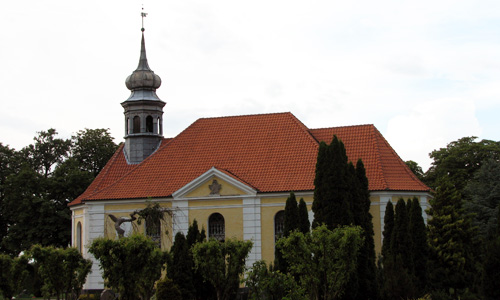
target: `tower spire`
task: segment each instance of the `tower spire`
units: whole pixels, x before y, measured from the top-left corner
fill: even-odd
[[[151,70],[149,66],[146,54],[144,31],[144,18],[148,15],[142,11],[141,14],[142,21],[141,36],[141,47],[139,63],[136,70],[131,73],[127,78],[125,82],[127,87],[131,92],[129,98],[120,104],[124,107],[125,121],[125,144],[124,151],[128,162],[133,164],[141,162],[155,151],[161,143],[163,136],[162,122],[163,108],[166,103],[159,99],[155,91],[161,86],[161,78]]]

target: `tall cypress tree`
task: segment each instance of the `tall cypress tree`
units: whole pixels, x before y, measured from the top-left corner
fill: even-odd
[[[413,273],[413,263],[411,250],[412,250],[410,234],[409,233],[409,221],[408,212],[405,201],[403,199],[399,199],[396,205],[394,226],[392,239],[391,240],[391,251],[395,256],[400,255],[403,263],[403,267],[411,274]]]
[[[215,291],[211,284],[205,282],[203,278],[199,272],[193,269],[192,270],[192,278],[193,285],[195,289],[195,299],[216,299]],[[194,218],[192,225],[190,225],[188,229],[188,233],[186,239],[189,249],[189,257],[191,261],[192,266],[194,266],[194,260],[192,254],[192,246],[198,243],[200,243],[206,240],[206,235],[203,227],[200,233],[197,220]]]
[[[385,214],[384,219],[384,226],[383,237],[382,254],[384,261],[389,258],[391,251],[391,245],[392,237],[394,226],[394,210],[393,205],[391,201],[389,201],[386,206]]]
[[[172,245],[171,252],[172,260],[167,266],[167,274],[178,287],[181,292],[183,299],[194,299],[195,295],[195,288],[193,284],[193,261],[190,255],[190,251],[185,237],[182,232],[178,232],[175,237],[173,247]]]
[[[352,186],[351,195],[351,207],[353,218],[353,224],[359,226],[363,229],[363,234],[364,242],[359,252],[357,263],[356,276],[351,277],[345,294],[342,299],[376,299],[378,295],[376,280],[375,249],[374,242],[374,233],[372,219],[370,212],[371,201],[370,200],[370,194],[368,188],[368,181],[364,165],[359,159],[355,169],[351,162],[348,165],[348,171],[347,176],[349,176],[350,184]]]
[[[289,197],[287,198],[285,207],[284,216],[284,224],[283,235],[284,237],[288,237],[291,232],[299,228],[299,222],[298,224],[299,215],[298,206],[296,198],[294,193],[292,192],[291,192]]]
[[[307,205],[302,197],[299,202],[298,211],[298,221],[299,225],[298,228],[300,232],[304,233],[304,234],[309,232],[310,230],[310,226],[309,217],[307,209]]]
[[[314,199],[312,208],[315,213],[313,227],[325,223],[330,230],[336,227],[353,223],[353,218],[350,203],[352,192],[352,186],[348,183],[352,182],[352,176],[348,174],[349,170],[347,161],[347,157],[344,145],[335,135],[330,145],[321,142],[319,148],[316,169]]]
[[[418,199],[415,197],[411,202],[411,208],[409,212],[409,227],[410,237],[412,240],[412,248],[411,252],[413,256],[414,269],[414,273],[416,280],[417,296],[419,297],[426,293],[425,289],[427,281],[427,275],[428,253],[429,252],[427,240],[427,234],[424,220],[422,214],[422,210]]]

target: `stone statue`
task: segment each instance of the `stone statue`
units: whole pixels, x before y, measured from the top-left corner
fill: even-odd
[[[136,220],[137,218],[134,216],[138,213],[135,211],[134,212],[130,214],[130,218],[122,217],[120,217],[118,218],[111,214],[107,215],[114,221],[114,225],[115,229],[119,236],[119,238],[122,238],[124,236],[125,230],[121,228],[121,224],[125,222],[132,222]]]

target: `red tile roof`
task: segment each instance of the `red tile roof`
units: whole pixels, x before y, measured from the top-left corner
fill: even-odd
[[[84,193],[69,205],[73,205],[89,200],[125,199],[167,197],[208,170],[212,167],[222,170],[260,192],[281,192],[313,190],[317,152],[320,141],[330,142],[335,134],[344,142],[349,159],[355,163],[359,157],[364,162],[371,191],[386,190],[411,191],[430,191],[427,187],[416,178],[373,125],[366,125],[317,129],[309,129],[290,113],[267,114],[199,119],[173,139],[164,140],[157,151],[141,163],[136,165],[128,165],[124,157],[123,146],[119,148],[107,165]]]

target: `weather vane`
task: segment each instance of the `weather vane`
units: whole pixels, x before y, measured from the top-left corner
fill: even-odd
[[[146,14],[149,14],[144,12],[144,8],[142,5],[142,10],[141,14],[142,20],[142,26],[141,31],[143,31],[143,33],[145,29],[144,28],[144,18],[148,15]]]

